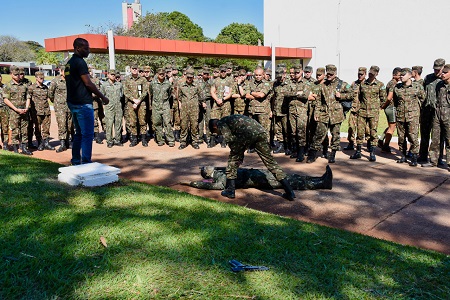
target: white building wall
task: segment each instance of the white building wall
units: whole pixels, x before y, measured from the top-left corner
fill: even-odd
[[[296,47],[312,48],[313,58],[307,64],[315,68],[323,67],[327,64],[335,64],[338,68],[339,78],[350,82],[355,81],[358,67],[363,66],[368,68],[372,65],[378,65],[380,69],[379,79],[386,83],[390,80],[392,69],[396,67],[411,67],[416,64],[424,67],[423,76],[432,72],[433,61],[437,58],[444,58],[450,64],[450,35],[447,34],[450,8],[450,0],[337,0],[264,0],[264,42],[265,46]]]

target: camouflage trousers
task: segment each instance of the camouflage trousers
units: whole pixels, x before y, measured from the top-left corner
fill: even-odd
[[[58,139],[61,140],[68,140],[70,135],[73,135],[74,130],[73,127],[72,115],[70,111],[60,110],[56,110],[55,113],[58,129]]]
[[[410,150],[412,154],[418,154],[419,150],[418,132],[419,130],[419,118],[416,119],[409,122],[396,121],[398,122],[396,124],[398,136],[398,143],[400,152],[406,153],[407,149],[406,137],[410,143]]]
[[[288,118],[285,114],[285,116],[274,116],[274,135],[275,139],[279,142],[284,142],[288,140]]]
[[[9,119],[9,125],[12,132],[12,134],[11,138],[12,144],[15,144],[28,143],[28,125],[29,119],[28,113],[23,114],[19,114],[12,110],[10,110]]]
[[[50,114],[45,114],[47,115],[34,115],[32,120],[29,121],[29,123],[33,123],[35,135],[38,141],[44,140],[50,137],[51,116]],[[29,134],[28,138],[28,142],[29,141],[33,140],[31,139]]]
[[[129,101],[128,101],[126,106],[125,113],[125,118],[130,130],[130,133],[133,135],[145,134],[146,132],[146,120],[147,108],[146,104],[142,102],[135,110],[133,107],[133,103]]]
[[[254,148],[256,152],[259,156],[269,171],[273,174],[275,178],[279,181],[287,177],[287,176],[272,156],[267,134],[263,133],[257,136],[254,140],[239,141],[228,144],[230,148],[230,153],[228,158],[228,162],[226,170],[226,175],[227,179],[237,179],[237,171],[239,167],[242,163],[244,158],[244,154],[246,150],[250,148]]]
[[[446,151],[446,161],[449,166],[450,164],[450,107],[437,107],[435,116],[432,123],[432,133],[430,149],[429,153],[431,162],[437,164],[440,154],[440,150],[442,141],[442,137],[445,143]]]
[[[4,107],[0,107],[0,126],[2,142],[5,143],[7,143],[9,138],[8,133],[9,135],[9,113],[10,109],[6,106],[2,106]]]
[[[199,107],[198,104],[192,105],[186,105],[182,104],[181,109],[181,123],[180,144],[187,145],[187,137],[190,131],[192,141],[192,145],[196,145],[199,139],[198,126]]]
[[[266,134],[269,136],[270,135],[271,125],[271,119],[269,115],[270,114],[250,114],[249,117],[255,120],[262,125],[265,130]]]
[[[175,140],[172,128],[170,123],[171,117],[171,112],[170,108],[165,110],[152,110],[152,123],[154,128],[155,134],[155,139],[157,143],[164,143],[164,133],[168,143],[174,143]]]
[[[362,145],[364,140],[364,138],[368,127],[369,135],[367,136],[366,137],[369,144],[370,141],[371,145],[377,145],[378,140],[378,136],[377,131],[379,118],[378,116],[372,117],[366,117],[358,116],[357,131],[357,139],[356,141],[357,145]]]
[[[341,123],[333,124],[326,123],[322,122],[318,122],[315,136],[312,148],[313,149],[317,151],[321,151],[325,139],[328,139],[328,130],[330,130],[332,137],[331,136],[331,141],[330,148],[333,150],[339,151],[340,149],[340,129]]]
[[[434,126],[435,116],[435,108],[430,106],[425,106],[421,108],[420,121],[420,137],[421,137],[419,149],[419,156],[424,159],[428,157],[430,137],[432,130]]]
[[[104,106],[104,111],[105,117],[104,119],[105,123],[105,127],[106,138],[107,142],[112,142],[114,139],[117,143],[121,141],[123,114],[121,104],[119,103],[113,105],[109,104]]]
[[[171,111],[172,115],[172,120],[171,122],[174,130],[180,130],[181,118],[180,110],[178,105],[178,101],[174,99],[174,103]]]
[[[100,131],[100,123],[101,125],[103,130],[105,130],[105,116],[104,109],[102,105],[99,105],[97,109],[94,109],[94,133],[99,133]]]
[[[220,106],[218,106],[216,102],[214,102],[211,111],[211,118],[214,119],[220,119],[227,116],[231,115],[231,105],[230,101],[226,101]]]
[[[209,130],[209,122],[211,118],[211,110],[210,101],[206,101],[206,108],[201,107],[199,111],[198,123],[199,131],[199,135],[200,141],[204,135],[202,134],[206,134],[208,141],[211,135],[211,134]]]
[[[358,127],[358,115],[356,112],[350,111],[349,115],[348,124],[348,135],[347,139],[349,143],[354,144],[355,144],[355,140]]]
[[[308,115],[307,108],[305,108],[294,106],[289,106],[289,121],[292,131],[293,138],[297,137],[298,146],[302,147],[306,146],[306,135],[307,131]]]

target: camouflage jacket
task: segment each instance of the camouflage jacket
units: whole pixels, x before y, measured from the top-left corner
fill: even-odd
[[[357,115],[364,117],[378,117],[379,113],[380,107],[386,100],[386,89],[383,83],[376,79],[371,83],[367,80],[365,80],[361,83],[359,92],[360,96],[360,108]]]
[[[93,105],[94,109],[98,109],[99,105],[102,105],[98,96],[93,93],[92,92]],[[100,90],[101,86],[101,84],[100,79],[99,79],[96,77],[90,77],[91,81],[95,84],[98,90]]]
[[[324,84],[321,85],[321,90],[316,103],[315,116],[320,122],[332,124],[336,124],[341,123],[344,119],[343,108],[340,101],[348,100],[352,100],[354,96],[354,93],[350,85],[336,77],[334,80],[330,81],[326,80]],[[341,96],[338,100],[335,95],[338,90],[339,83],[342,87],[339,89]]]
[[[108,80],[102,84],[100,89],[101,93],[105,95],[109,100],[109,103],[104,107],[116,108],[121,107],[121,99],[123,95],[123,87],[121,82],[114,81],[116,82],[112,83],[110,80]]]
[[[169,110],[170,108],[172,93],[172,85],[169,80],[165,79],[161,84],[157,78],[150,83],[149,90],[149,95],[151,100],[152,110],[158,111]]]
[[[310,82],[303,78],[302,77],[299,81],[293,80],[289,85],[287,89],[286,96],[290,98],[289,105],[291,107],[302,108],[307,109],[308,107],[308,97],[311,90]]]
[[[232,94],[234,93],[233,88],[234,84],[230,84],[228,77],[224,78],[221,78],[219,77],[215,79],[212,85],[213,86],[215,87],[215,91],[216,95],[219,99],[222,98],[223,98],[230,93]]]
[[[289,87],[285,80],[283,81],[275,81],[273,85],[273,92],[272,103],[273,111],[275,116],[285,116],[288,114],[289,110],[289,98],[285,96],[288,91]]]
[[[123,91],[127,102],[130,102],[134,104],[134,99],[136,99],[141,102],[145,99],[148,94],[148,81],[143,77],[138,76],[135,78],[131,76],[123,82]]]
[[[394,91],[394,89],[398,82],[394,79],[391,79],[386,86],[386,95],[390,94],[389,93]],[[389,106],[393,106],[394,105],[393,100],[389,103],[388,107]]]
[[[0,84],[0,107],[4,107],[6,106],[3,99],[3,92],[4,84]]]
[[[245,100],[245,94],[244,97],[239,97],[234,99],[234,110],[237,111],[245,111],[247,108],[248,102],[246,98]],[[239,87],[236,82],[234,88],[236,94],[240,94],[239,89]],[[244,92],[246,87],[245,84],[246,84],[245,81],[241,83],[242,90],[243,88]]]
[[[425,77],[423,86],[425,90],[426,94],[426,98],[423,104],[425,106],[436,107],[436,103],[437,97],[436,88],[437,84],[442,80],[433,73],[431,73]]]
[[[33,83],[28,89],[27,95],[27,99],[30,100],[30,108],[34,109],[36,111],[37,115],[49,115],[51,114],[50,107],[48,100],[48,87],[45,85],[40,86],[36,83]]]
[[[16,108],[25,108],[27,100],[27,92],[28,88],[26,84],[22,82],[18,83],[16,83],[11,80],[10,82],[6,84],[3,90],[3,98],[7,98]]]
[[[198,108],[201,103],[205,101],[202,97],[202,89],[197,85],[193,83],[189,84],[185,81],[179,85],[177,98],[179,102],[180,102],[182,107],[189,109],[190,108]]]
[[[262,98],[250,100],[249,107],[249,114],[269,114],[271,110],[271,105],[270,100],[268,96],[271,89],[271,85],[269,81],[262,80],[258,82],[253,79],[246,84],[244,92],[245,94],[249,94],[252,92],[261,92],[266,95]]]
[[[67,96],[66,83],[65,79],[61,76],[59,75],[52,80],[49,89],[49,97],[50,99],[53,103],[55,112],[59,112],[63,113],[66,112],[70,112],[70,111],[67,104]]]
[[[225,141],[231,149],[240,143],[251,144],[257,141],[258,137],[262,134],[267,134],[263,126],[255,120],[251,118],[241,115],[230,115],[219,120],[218,127],[220,131],[223,136]]]
[[[360,91],[361,81],[357,80],[351,84],[351,87],[354,93],[354,97],[352,103],[352,108],[349,110],[354,113],[358,113],[360,106],[360,101],[361,95]]]
[[[450,85],[441,80],[436,86],[437,99],[436,104],[436,113],[440,112],[444,114],[445,114],[447,121],[450,117],[448,109],[444,110],[441,109],[444,108],[450,108]]]
[[[396,115],[397,121],[404,122],[410,122],[418,119],[420,115],[420,107],[423,102],[425,98],[425,94],[424,90],[422,86],[414,82],[410,85],[406,85],[403,83],[399,83],[395,86],[394,91],[394,97],[393,101],[396,108]]]

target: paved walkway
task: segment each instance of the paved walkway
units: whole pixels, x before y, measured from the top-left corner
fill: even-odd
[[[99,145],[94,143],[93,160],[120,168],[121,172],[120,177],[156,185],[167,186],[174,189],[209,198],[231,203],[296,219],[351,231],[378,238],[438,251],[450,254],[450,173],[446,169],[411,167],[406,164],[396,164],[395,159],[399,153],[383,154],[377,150],[377,162],[368,162],[368,153],[363,151],[363,159],[350,161],[349,157],[353,152],[338,152],[336,163],[331,165],[334,177],[333,190],[296,191],[297,201],[290,202],[283,199],[280,190],[270,191],[262,191],[254,189],[237,190],[236,199],[232,200],[221,196],[219,191],[199,190],[179,183],[200,179],[199,166],[208,165],[225,166],[229,149],[223,149],[218,146],[208,150],[204,144],[197,151],[189,146],[183,150],[178,150],[178,143],[173,149],[166,146],[158,147],[152,139],[149,147],[145,148],[140,145],[130,148],[127,143],[124,147],[107,148],[105,144]],[[324,173],[327,160],[319,158],[314,164],[298,163],[282,154],[274,156],[286,172],[319,176]],[[50,160],[65,165],[69,164],[71,155],[70,150],[62,153],[47,150],[34,152],[34,157]],[[243,167],[264,168],[257,154],[246,154]],[[56,123],[53,115],[51,136],[56,138]],[[56,146],[58,141],[54,140],[50,143]]]

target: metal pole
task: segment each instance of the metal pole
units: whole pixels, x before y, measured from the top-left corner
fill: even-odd
[[[107,36],[108,40],[109,61],[109,63],[110,69],[114,69],[115,71],[115,53],[114,42],[114,38],[112,30],[108,30]]]
[[[271,50],[272,50],[271,57],[271,62],[272,60],[271,66],[272,64],[271,73],[272,73],[271,76],[272,79],[275,79],[276,63],[275,61],[276,57],[276,47],[272,45]]]

